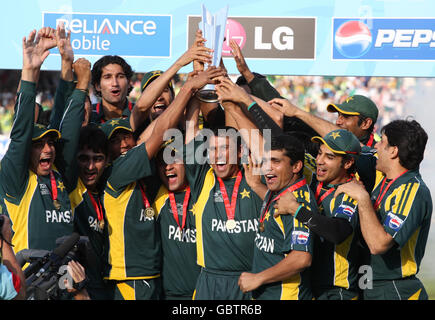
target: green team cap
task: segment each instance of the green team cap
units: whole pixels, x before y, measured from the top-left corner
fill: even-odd
[[[121,129],[131,132],[134,132],[131,128],[130,123],[128,118],[117,118],[107,121],[101,125],[101,130],[104,132],[108,139],[110,139],[114,132]]]
[[[323,137],[317,136],[311,138],[312,142],[318,142],[322,143],[330,149],[333,153],[345,155],[347,154],[357,158],[361,152],[361,146],[359,141],[354,134],[347,130],[343,129],[339,129],[330,132]]]
[[[154,80],[158,77],[163,74],[163,71],[159,70],[154,70],[156,71],[146,72],[141,82],[141,91],[143,92],[148,85]],[[173,85],[171,80],[168,84],[168,85],[174,95],[174,90]]]
[[[40,139],[44,137],[45,135],[50,134],[54,134],[56,135],[56,139],[60,139],[61,138],[61,134],[58,130],[54,129],[47,128],[47,127],[41,124],[35,123],[33,127],[32,137],[32,141],[35,141]]]
[[[355,95],[348,98],[341,104],[329,104],[326,109],[330,112],[339,112],[348,115],[361,115],[368,118],[372,119],[374,123],[377,121],[378,113],[378,109],[374,102],[370,99],[364,96],[360,95]]]

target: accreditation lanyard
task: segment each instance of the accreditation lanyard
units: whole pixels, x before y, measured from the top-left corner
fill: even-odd
[[[379,194],[375,202],[374,207],[375,211],[377,211],[386,193],[393,183],[400,177],[408,171],[407,169],[398,176],[389,182],[385,188],[384,190],[385,183],[387,179],[386,176],[384,177],[380,190]]]
[[[176,201],[175,200],[175,196],[173,192],[169,192],[169,196],[170,202],[171,207],[174,218],[180,228],[180,230],[183,230],[185,226],[186,221],[188,204],[190,195],[190,187],[188,186],[185,193],[183,204],[182,221],[182,225],[180,226]]]
[[[242,174],[240,170],[237,175],[237,176],[233,190],[231,202],[230,204],[229,199],[224,183],[221,178],[217,178],[219,182],[220,188],[224,202],[226,213],[228,220],[234,220],[235,214],[236,203],[237,199],[238,191],[242,178]]]
[[[260,218],[260,223],[263,223],[265,219],[266,214],[272,201],[276,201],[282,196],[288,192],[292,192],[302,187],[307,184],[305,177],[304,179],[295,184],[292,185],[287,188],[280,193],[271,201],[272,197],[272,193],[270,193],[269,198],[267,202],[267,206],[263,211]]]
[[[99,197],[97,197],[98,202],[95,199],[91,193],[92,192],[88,192],[88,194],[90,198],[94,209],[97,214],[97,217],[99,222],[103,221],[103,211],[101,203]]]

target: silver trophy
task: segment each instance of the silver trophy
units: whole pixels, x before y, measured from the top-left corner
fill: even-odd
[[[224,40],[224,36],[228,11],[228,5],[213,15],[205,8],[204,4],[202,4],[202,20],[199,24],[199,28],[202,32],[203,38],[206,38],[205,46],[214,50],[212,56],[212,63],[209,65],[205,64],[204,68],[206,69],[210,66],[219,66],[222,55],[222,48]],[[215,85],[211,84],[208,84],[196,93],[197,98],[205,102],[218,102],[218,97],[215,90]]]

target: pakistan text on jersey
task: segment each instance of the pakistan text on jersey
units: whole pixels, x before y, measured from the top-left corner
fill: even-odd
[[[212,231],[220,232],[235,233],[241,233],[256,232],[258,227],[259,223],[257,219],[245,220],[236,221],[236,226],[233,230],[228,230],[226,227],[226,220],[224,221],[216,219],[212,219]]]

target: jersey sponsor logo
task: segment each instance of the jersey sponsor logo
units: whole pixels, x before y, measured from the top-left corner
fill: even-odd
[[[405,220],[403,220],[393,213],[391,212],[389,212],[387,216],[386,220],[384,224],[388,226],[390,228],[396,231],[398,231],[401,227],[404,221]]]
[[[337,210],[337,214],[343,214],[350,218],[352,218],[354,213],[355,213],[355,208],[347,205],[343,205],[343,204],[339,206]]]
[[[171,240],[187,243],[196,243],[196,229],[183,228],[183,230],[181,230],[179,226],[169,225],[168,228],[168,239]]]
[[[226,228],[226,224],[227,220],[223,221],[218,219],[212,219],[211,230],[214,232],[239,233],[243,233],[256,232],[258,225],[258,221],[257,219],[236,221],[236,226],[234,229],[230,230]]]
[[[71,223],[71,212],[67,210],[68,211],[66,211],[46,210],[46,223]]]
[[[292,244],[300,244],[305,245],[308,243],[309,239],[309,233],[303,231],[297,230],[292,232]]]
[[[60,24],[63,23],[66,29],[71,31],[71,44],[76,54],[83,55],[105,55],[114,54],[122,56],[139,57],[170,57],[171,45],[171,29],[172,19],[171,15],[152,15],[122,14],[80,13],[76,12],[70,13],[57,13],[43,12],[43,26],[55,28]],[[53,49],[54,53],[58,55],[58,49]]]
[[[333,59],[387,60],[435,60],[433,53],[433,48],[435,48],[435,19],[425,18],[370,18],[364,19],[333,18],[333,30],[334,34],[333,47]]]
[[[275,239],[266,237],[258,233],[257,232],[255,239],[255,243],[258,250],[263,251],[267,253],[274,253],[274,240]]]

